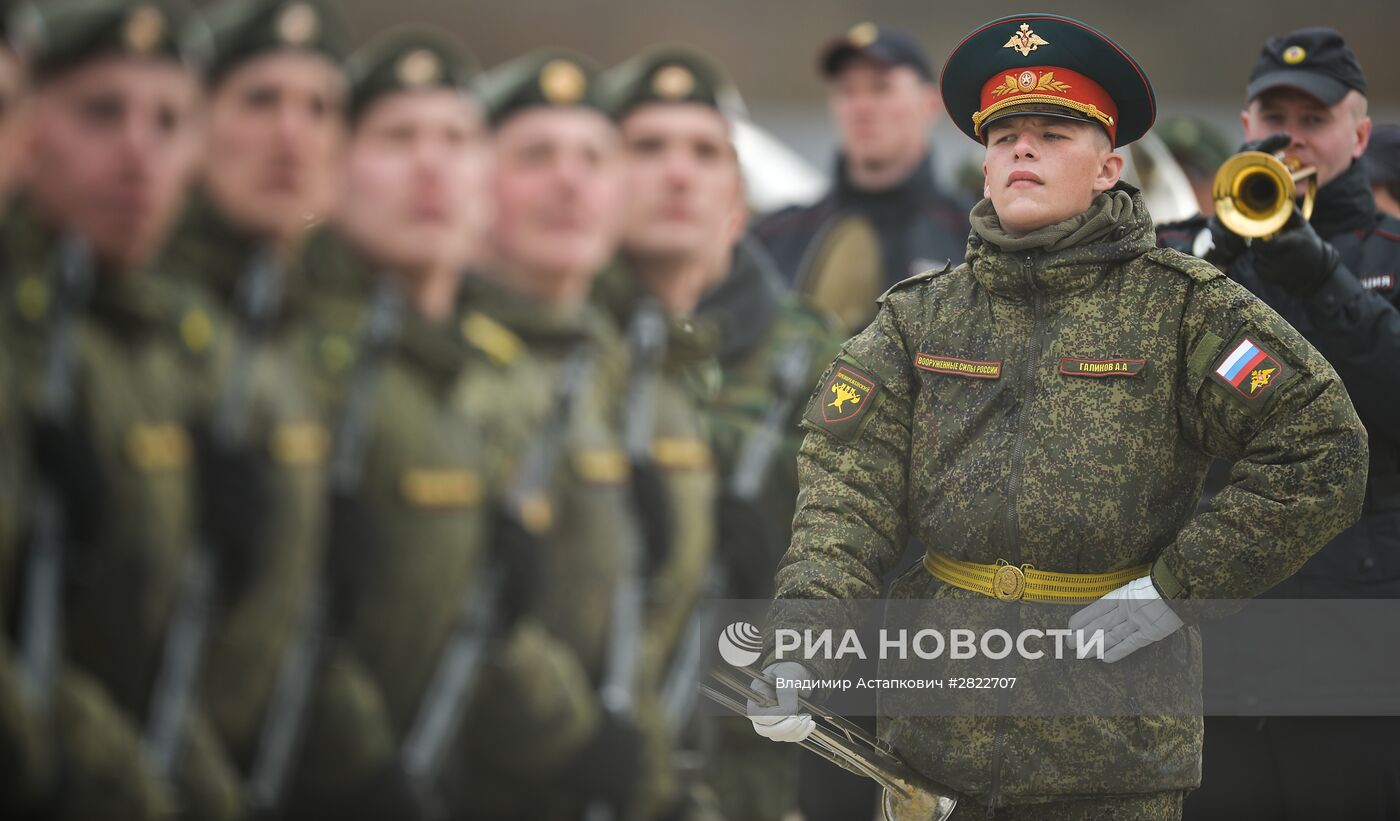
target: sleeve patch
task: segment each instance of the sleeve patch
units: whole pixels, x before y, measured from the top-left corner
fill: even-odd
[[[1212,378],[1227,388],[1235,397],[1252,404],[1264,404],[1260,401],[1273,393],[1296,372],[1262,345],[1259,341],[1249,334],[1244,334],[1222,349],[1221,355],[1215,360],[1210,372]]]
[[[811,402],[805,416],[807,421],[844,441],[854,441],[859,435],[864,420],[879,394],[881,386],[869,373],[842,359],[837,362]]]

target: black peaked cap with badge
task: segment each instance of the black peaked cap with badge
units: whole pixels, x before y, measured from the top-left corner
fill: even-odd
[[[1025,13],[994,20],[969,33],[953,51],[943,69],[941,88],[945,106],[955,125],[972,139],[984,143],[986,126],[1008,116],[1032,114],[1096,122],[1106,130],[1115,148],[1140,139],[1153,124],[1156,114],[1155,94],[1144,70],[1123,48],[1097,29],[1072,18],[1042,13]]]
[[[573,51],[549,48],[529,53],[501,65],[490,72],[488,80],[488,107],[492,124],[497,127],[516,113],[533,107],[576,106],[593,109],[607,116],[612,116],[599,83],[599,67],[594,61]]]
[[[204,19],[209,31],[212,49],[205,71],[209,83],[214,84],[244,62],[270,52],[298,50],[322,55],[337,65],[347,57],[348,35],[344,18],[338,7],[324,0],[224,0],[208,11]]]
[[[738,103],[734,87],[718,63],[697,50],[681,46],[665,46],[646,51],[605,72],[599,79],[603,101],[615,117],[620,119],[637,106],[650,103],[692,103],[707,106],[726,114],[734,113]]]
[[[195,16],[181,13],[177,7],[163,0],[29,0],[12,9],[7,26],[11,42],[27,63],[33,81],[42,83],[97,59],[112,57],[125,57],[173,61],[197,69],[207,60],[208,36]]]
[[[1297,88],[1329,106],[1334,105],[1353,89],[1363,95],[1367,94],[1367,81],[1360,63],[1337,31],[1322,26],[1298,30],[1266,41],[1250,74],[1246,92],[1246,101],[1252,101],[1264,92],[1281,87]]]
[[[346,66],[351,86],[349,114],[352,123],[358,120],[372,102],[385,95],[403,91],[438,89],[454,90],[474,98],[481,95],[481,71],[474,57],[455,40],[435,30],[416,25],[405,25],[387,32],[367,44],[348,59]]]
[[[858,57],[889,67],[902,65],[912,67],[927,83],[935,80],[932,65],[924,48],[912,34],[901,29],[872,22],[861,22],[827,43],[818,55],[818,67],[823,77],[831,79],[838,75],[851,59]]]

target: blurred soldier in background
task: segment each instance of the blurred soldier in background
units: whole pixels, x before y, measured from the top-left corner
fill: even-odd
[[[161,272],[182,286],[196,289],[216,308],[217,324],[228,328],[231,344],[223,346],[216,429],[201,437],[201,501],[217,540],[221,594],[207,654],[204,695],[209,716],[241,770],[249,771],[260,734],[269,719],[268,704],[321,556],[323,481],[327,436],[309,387],[297,331],[304,319],[305,286],[284,276],[289,253],[298,245],[310,221],[329,211],[336,186],[343,127],[344,81],[340,70],[345,34],[334,6],[302,0],[225,0],[207,16],[213,45],[205,71],[207,90],[206,150],[201,179],[164,255]],[[243,415],[255,446],[241,451],[251,458],[231,458],[228,424]]]
[[[464,283],[464,304],[480,315],[471,321],[478,332],[499,338],[502,351],[520,364],[476,400],[505,409],[512,429],[501,433],[502,444],[517,457],[508,471],[547,492],[530,506],[541,545],[531,601],[505,647],[489,659],[480,695],[472,710],[469,764],[451,784],[455,802],[472,808],[467,817],[485,819],[573,819],[586,806],[602,802],[615,810],[636,800],[646,737],[640,727],[634,698],[638,675],[615,681],[620,699],[604,699],[599,688],[609,673],[637,669],[642,643],[635,620],[618,621],[618,590],[626,590],[635,606],[641,552],[631,480],[630,454],[623,449],[624,408],[628,386],[626,354],[611,321],[587,302],[593,279],[615,252],[621,213],[622,162],[616,128],[601,104],[592,62],[568,51],[542,50],[511,61],[490,73],[491,117],[495,135],[494,216],[484,263]],[[548,455],[549,468],[539,478],[537,461],[530,455]]]
[[[628,169],[628,204],[620,264],[600,281],[595,293],[608,305],[624,305],[642,291],[659,301],[671,317],[672,361],[701,407],[721,478],[719,556],[726,585],[710,595],[747,598],[770,597],[772,575],[787,544],[796,494],[795,455],[800,442],[796,424],[801,402],[819,378],[822,361],[835,354],[841,337],[828,318],[785,293],[780,276],[764,250],[743,236],[746,219],[743,184],[723,103],[730,83],[719,66],[695,51],[668,47],[644,53],[610,71],[604,79],[620,122]],[[796,761],[791,752],[756,739],[745,721],[716,720],[717,743],[707,750],[707,778],[725,818],[779,819],[795,804]],[[686,583],[693,596],[710,573],[692,564]],[[740,476],[741,453],[758,461]],[[774,408],[789,411],[773,420]]]
[[[1392,217],[1400,219],[1400,125],[1377,125],[1373,130],[1364,155],[1367,171],[1370,178],[1373,196],[1378,209]],[[1395,287],[1392,276],[1391,286],[1393,291]]]
[[[712,336],[699,332],[693,317],[698,301],[726,271],[731,241],[723,232],[745,211],[726,123],[714,108],[719,75],[704,59],[681,54],[669,60],[659,54],[618,66],[601,79],[608,102],[622,129],[626,169],[624,240],[618,260],[594,284],[594,298],[624,330],[635,327],[647,310],[665,318],[664,354],[659,368],[652,458],[668,493],[671,541],[664,563],[652,569],[650,584],[648,675],[659,692],[671,673],[686,677],[681,647],[709,579],[714,546],[716,486],[714,468],[700,412],[719,376]],[[683,715],[655,716],[658,745],[651,767],[659,776],[669,776],[669,763],[661,749],[672,747],[686,722]],[[677,785],[668,777],[659,786],[666,803],[677,803]],[[646,102],[645,110],[661,119],[648,121],[637,107]],[[710,130],[696,131],[695,117]],[[698,106],[686,104],[697,99],[708,100]],[[645,123],[636,131],[639,115]]]
[[[52,696],[52,720],[64,778],[49,810],[58,817],[155,817],[177,809],[195,818],[234,818],[242,812],[237,780],[192,694],[198,647],[179,646],[177,623],[198,592],[200,543],[192,430],[206,421],[217,332],[206,309],[193,297],[169,288],[149,270],[177,212],[197,159],[200,100],[197,75],[176,35],[180,20],[163,4],[96,0],[83,3],[42,3],[23,8],[11,32],[28,60],[34,85],[25,194],[7,216],[2,234],[6,310],[12,312],[8,346],[23,373],[23,397],[36,422],[34,441],[38,473],[60,502],[62,517],[36,517],[36,528],[51,536],[58,521],[63,567],[60,655],[66,660]]]
[[[875,315],[875,298],[887,288],[914,273],[962,259],[968,234],[967,204],[957,202],[938,189],[933,176],[929,132],[940,110],[935,73],[923,48],[911,34],[891,27],[867,22],[856,26],[824,47],[819,60],[821,74],[830,84],[829,107],[842,144],[834,169],[835,182],[826,197],[811,206],[784,209],[757,223],[753,233],[771,254],[785,278],[841,318],[850,334],[860,330]]]
[[[487,426],[508,409],[474,402],[472,396],[494,391],[495,372],[459,319],[458,292],[465,265],[484,229],[490,148],[474,62],[455,42],[425,29],[410,27],[388,32],[363,48],[350,60],[349,139],[343,168],[345,197],[331,226],[318,229],[306,243],[300,265],[312,293],[307,335],[335,436],[330,472],[331,516],[328,555],[333,633],[288,802],[287,817],[430,818],[442,809],[432,773],[413,772],[403,761],[453,637],[467,618],[464,606],[487,596],[482,587],[490,542],[490,505],[501,482]]]
[[[1327,358],[1342,379],[1369,434],[1370,463],[1362,519],[1325,546],[1295,574],[1270,592],[1275,597],[1393,597],[1400,593],[1400,339],[1400,292],[1393,286],[1400,255],[1400,222],[1376,210],[1365,162],[1359,162],[1371,133],[1363,68],[1337,31],[1312,27],[1267,39],[1250,75],[1242,120],[1247,149],[1280,152],[1318,170],[1316,204],[1309,220],[1296,211],[1279,232],[1247,243],[1216,217],[1161,228],[1160,241],[1204,256],[1275,309]],[[1400,806],[1400,759],[1395,742],[1397,722],[1389,717],[1221,718],[1208,719],[1202,788],[1187,801],[1187,817],[1215,817],[1258,812],[1279,817],[1324,814],[1381,818]],[[1207,678],[1205,692],[1230,685]],[[1348,631],[1346,624],[1331,624],[1340,636]]]
[[[20,589],[16,574],[22,543],[21,534],[28,467],[28,441],[23,410],[17,398],[18,384],[6,351],[0,348],[0,815],[20,814],[46,789],[48,752],[32,694],[25,694],[24,672],[13,635],[14,596]],[[22,61],[9,45],[7,25],[11,3],[0,3],[0,91],[0,219],[8,207],[25,138],[23,132],[27,93]],[[4,327],[0,327],[0,340],[6,337]],[[5,281],[5,272],[0,269],[0,282]],[[0,326],[7,319],[0,314]]]
[[[1202,118],[1183,116],[1174,118],[1154,128],[1154,132],[1160,137],[1187,177],[1198,205],[1199,213],[1208,217],[1214,214],[1214,203],[1211,189],[1216,172],[1230,155],[1229,147],[1224,138],[1217,129]]]

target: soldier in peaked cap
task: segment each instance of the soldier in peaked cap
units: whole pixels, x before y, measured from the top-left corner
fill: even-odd
[[[933,601],[967,614],[958,627],[1105,630],[1102,656],[1043,676],[965,715],[927,709],[922,698],[894,694],[880,700],[880,733],[917,771],[963,795],[954,817],[1159,819],[1180,817],[1183,793],[1199,783],[1202,730],[1194,715],[1132,715],[1133,694],[1200,692],[1198,637],[1172,609],[1177,600],[1255,596],[1290,573],[1359,514],[1366,470],[1366,435],[1334,370],[1288,323],[1212,266],[1159,247],[1139,192],[1118,180],[1123,161],[1112,150],[1142,136],[1155,116],[1152,90],[1141,67],[1109,37],[1078,21],[1049,14],[1021,14],[993,21],[972,32],[954,50],[943,73],[946,108],[958,127],[985,147],[985,199],[973,209],[966,264],[908,279],[885,294],[875,323],[848,342],[809,403],[798,470],[802,489],[791,546],[777,574],[776,625],[801,630],[844,629],[835,609],[789,610],[782,601],[877,598],[879,580],[913,537],[929,548],[889,592],[922,608],[919,618],[937,619]],[[775,740],[799,741],[813,729],[812,718],[795,712],[797,690],[782,688],[775,709],[749,705],[756,731]],[[1043,704],[1089,688],[1128,706],[1108,715],[1046,715]],[[841,665],[825,657],[779,662],[770,652],[768,673],[782,679],[833,678]],[[1212,455],[1233,461],[1232,483],[1201,516],[1194,509]],[[946,669],[890,660],[881,669],[897,678]],[[1037,661],[1013,661],[1018,675],[1035,676]],[[1094,500],[1092,518],[1078,515],[1073,499]],[[1138,443],[1130,450],[1096,445],[1121,438]],[[1083,420],[1093,420],[1096,437],[1082,437]]]

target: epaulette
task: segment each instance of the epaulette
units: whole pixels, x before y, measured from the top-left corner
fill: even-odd
[[[1194,281],[1200,283],[1205,283],[1223,276],[1222,272],[1212,264],[1201,259],[1174,249],[1158,247],[1150,250],[1145,255],[1155,262],[1183,274]]]
[[[468,343],[482,352],[496,364],[502,366],[507,365],[517,359],[525,346],[521,338],[504,325],[492,318],[478,311],[470,311],[461,320],[460,327],[463,337]]]
[[[917,283],[927,281],[952,270],[954,267],[949,259],[942,268],[934,268],[914,275],[896,283],[877,298],[876,303],[881,305],[891,293]]]

